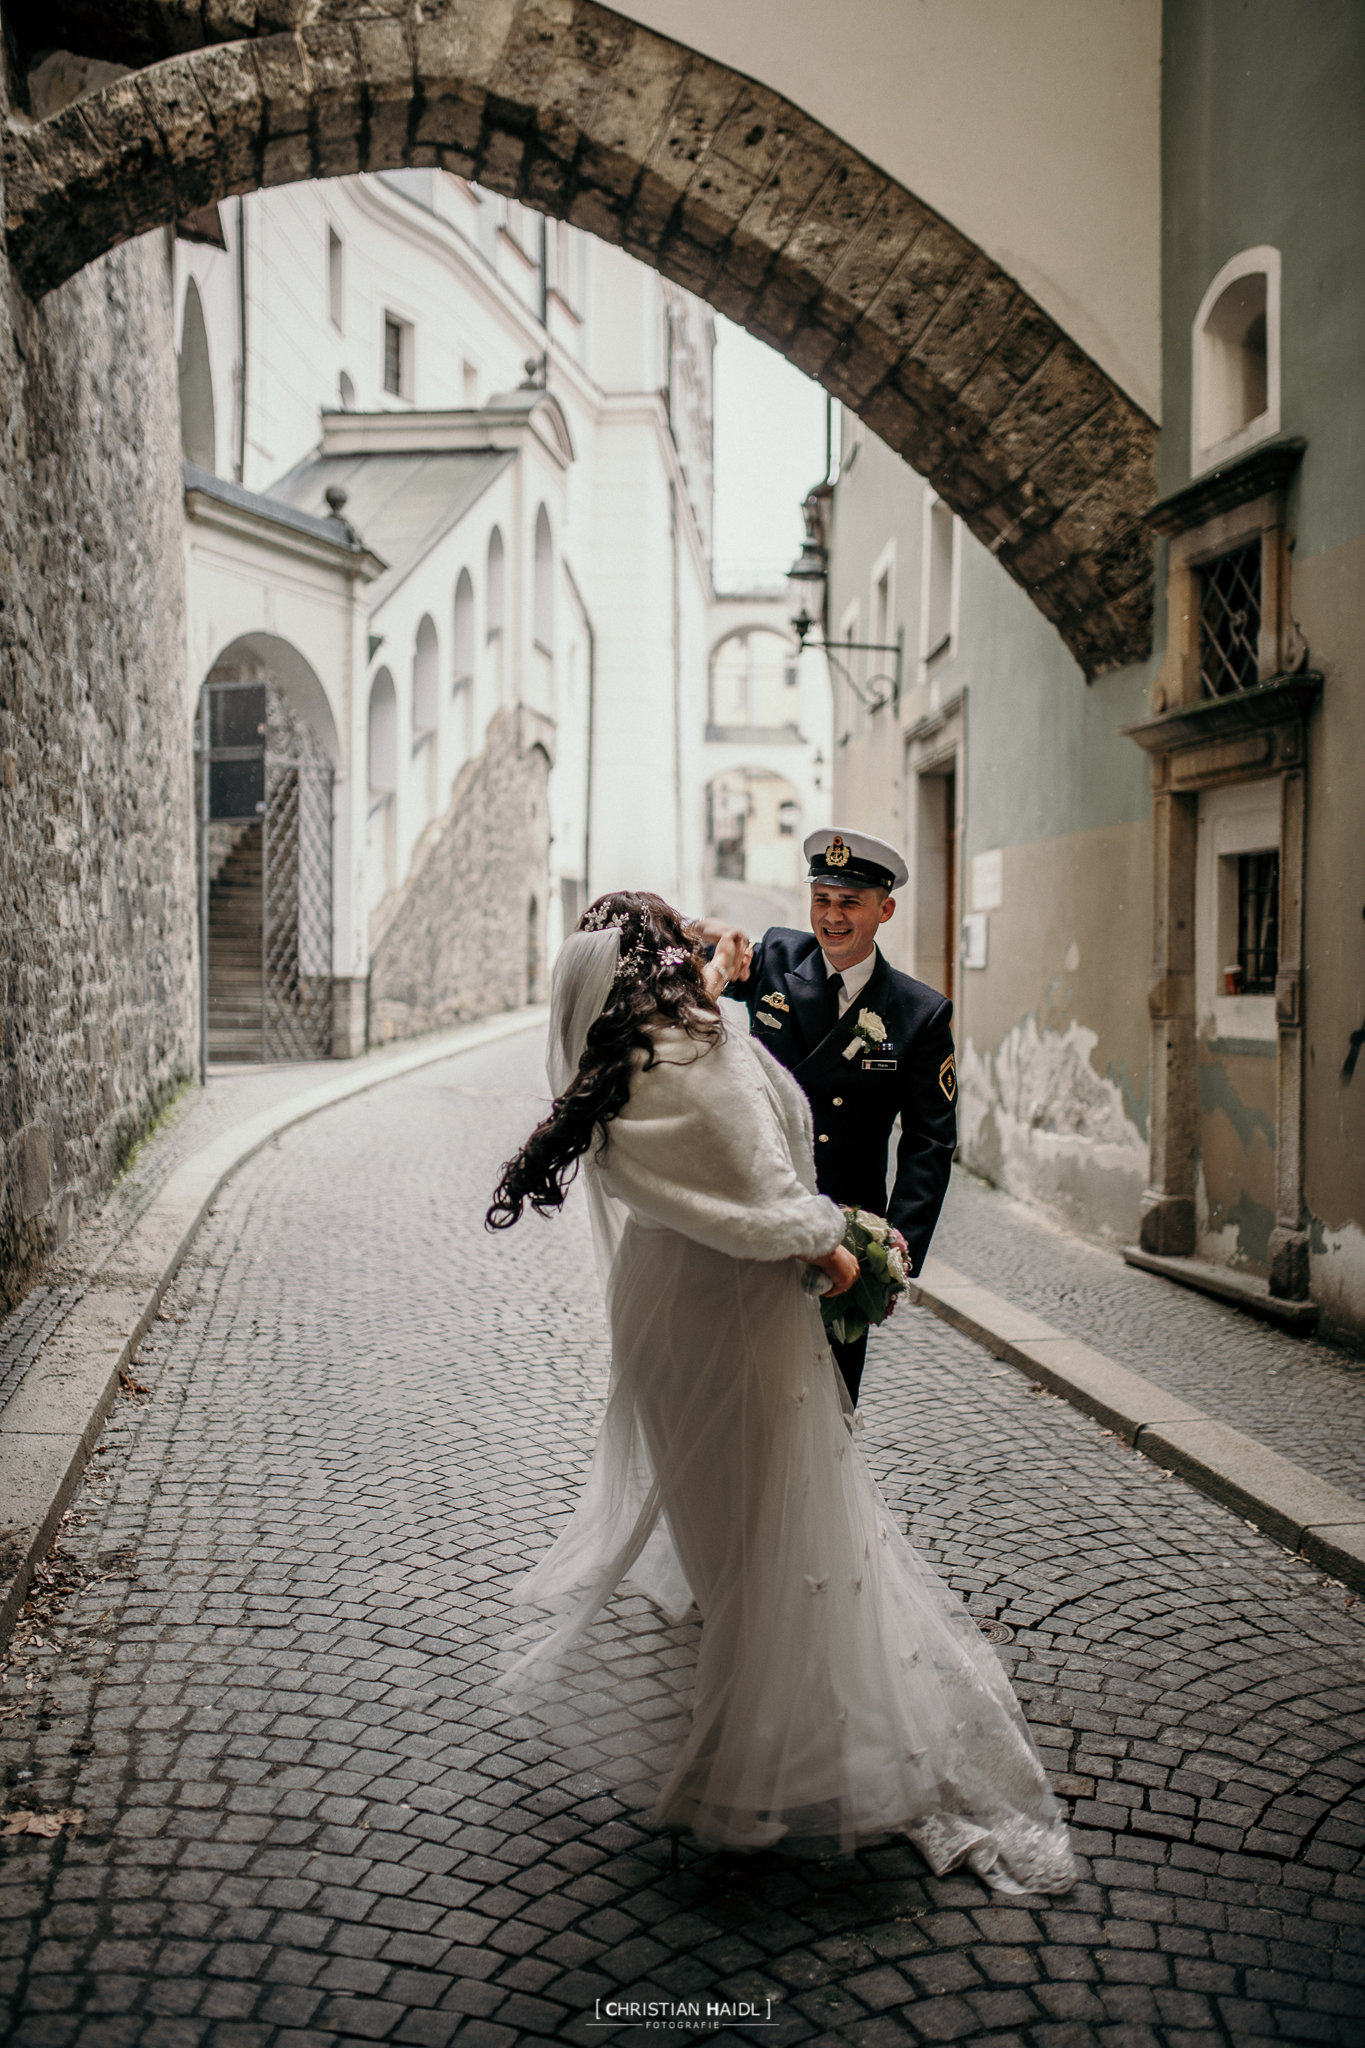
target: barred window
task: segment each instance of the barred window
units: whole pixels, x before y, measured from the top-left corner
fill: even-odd
[[[1261,545],[1259,539],[1215,560],[1201,571],[1200,640],[1200,693],[1207,698],[1223,697],[1255,686],[1258,681],[1258,645],[1261,617]]]
[[[1278,965],[1278,889],[1279,853],[1273,850],[1238,855],[1238,963],[1242,971],[1242,989],[1245,994],[1274,994]]]

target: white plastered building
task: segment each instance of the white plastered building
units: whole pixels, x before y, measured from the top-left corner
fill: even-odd
[[[690,910],[706,897],[708,666],[714,634],[710,569],[712,324],[706,307],[618,251],[439,172],[409,171],[274,189],[223,205],[220,241],[176,240],[177,323],[186,477],[189,654],[200,756],[208,1048],[216,1058],[357,1052],[366,1043],[369,984],[388,947],[411,980],[412,917],[432,918],[431,865],[477,815],[474,845],[440,911],[491,953],[490,931],[529,914],[532,930],[513,974],[450,969],[450,945],[427,949],[438,981],[403,1013],[428,1022],[537,996],[559,938],[590,896],[619,885],[650,888]]]

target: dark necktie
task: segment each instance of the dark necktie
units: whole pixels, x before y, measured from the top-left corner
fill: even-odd
[[[836,973],[829,976],[826,984],[827,998],[826,1034],[834,1030],[839,1021],[839,1001],[844,985],[842,976]]]

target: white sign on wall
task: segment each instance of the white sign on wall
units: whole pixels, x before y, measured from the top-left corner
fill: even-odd
[[[985,969],[987,962],[988,916],[984,911],[966,914],[962,921],[962,964],[965,969]]]
[[[971,862],[971,906],[973,911],[987,911],[1003,907],[1003,851],[998,848],[974,855]]]

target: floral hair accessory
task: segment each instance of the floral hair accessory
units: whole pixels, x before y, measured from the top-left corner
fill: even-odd
[[[588,912],[583,919],[581,928],[586,932],[595,932],[610,928],[624,930],[628,923],[628,914],[622,911],[610,912],[605,905],[598,905]]]
[[[682,965],[690,956],[688,948],[679,947],[667,947],[661,949],[659,957],[661,965],[665,968],[672,968]]]

